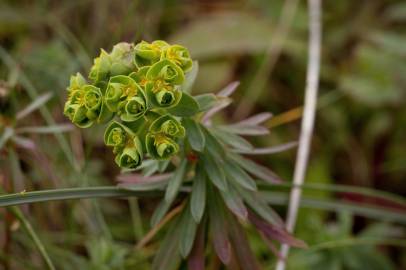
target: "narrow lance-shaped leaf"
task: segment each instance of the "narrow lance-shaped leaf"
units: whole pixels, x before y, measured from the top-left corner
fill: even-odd
[[[191,208],[190,206],[192,216],[198,224],[203,216],[206,204],[206,177],[203,169],[201,165],[198,165],[196,169],[196,174],[193,180],[193,185],[191,195]]]
[[[216,105],[218,101],[218,98],[213,94],[204,94],[200,95],[194,96],[195,100],[198,102],[199,106],[199,112],[204,112],[210,109]]]
[[[178,193],[181,185],[184,179],[187,165],[187,159],[184,159],[180,164],[173,175],[173,176],[169,181],[168,187],[167,187],[165,195],[165,200],[168,202],[172,202]]]
[[[197,77],[198,72],[199,68],[199,65],[197,61],[194,61],[193,64],[192,69],[186,74],[184,83],[183,83],[181,87],[182,91],[186,93],[190,93],[192,90],[194,84]]]
[[[259,215],[264,219],[270,223],[275,225],[276,226],[283,227],[284,225],[283,221],[275,211],[269,206],[266,203],[260,196],[257,192],[254,192],[246,190],[240,189],[242,188],[237,187],[237,189],[244,200],[247,204],[251,208]]]
[[[223,168],[226,174],[227,178],[239,185],[240,185],[245,188],[253,191],[257,190],[257,187],[255,181],[238,165],[233,162],[234,161],[227,160],[224,164]]]
[[[178,269],[180,262],[180,256],[178,251],[180,230],[179,221],[177,218],[170,226],[170,227],[166,233],[165,237],[161,244],[157,253],[154,258],[152,265],[152,270],[173,270]]]
[[[204,166],[206,172],[209,178],[213,184],[221,190],[223,191],[227,191],[227,183],[224,172],[222,168],[222,164],[217,161],[216,163],[208,152],[203,153],[205,154],[200,155],[200,159],[202,160],[202,166]]]
[[[188,269],[191,270],[205,270],[205,231],[206,225],[207,224],[203,223],[199,225],[197,232],[196,238],[191,252],[188,258]]]
[[[221,192],[221,194],[228,208],[233,213],[239,218],[242,220],[246,221],[248,216],[247,208],[246,208],[242,199],[236,190],[230,185],[227,192]]]
[[[229,233],[232,246],[236,256],[236,258],[241,268],[245,270],[259,270],[259,264],[255,257],[255,256],[251,248],[247,239],[246,234],[244,230],[238,222],[232,217],[227,217],[227,225],[229,229]]]
[[[260,180],[263,180],[272,183],[277,183],[281,182],[281,179],[273,172],[267,168],[263,166],[258,164],[253,161],[240,156],[241,155],[230,153],[228,153],[228,156],[243,168],[247,171],[253,175],[257,176]]]
[[[210,197],[208,201],[209,203],[209,209],[210,229],[212,233],[212,239],[215,251],[221,261],[225,264],[229,264],[231,257],[231,249],[229,240],[228,235],[228,229],[225,218],[224,213],[224,207],[213,188],[209,191]]]
[[[199,124],[197,123],[192,119],[188,118],[183,118],[183,123],[185,127],[187,135],[187,138],[193,150],[200,152],[202,152],[205,146],[205,137],[201,129]]]
[[[170,108],[168,108],[168,112],[173,115],[183,117],[187,117],[192,116],[198,113],[199,111],[199,105],[195,99],[191,96],[186,93],[183,93],[182,96],[179,101],[176,105]]]
[[[193,246],[197,228],[197,223],[196,223],[191,215],[190,207],[190,203],[189,202],[183,211],[183,212],[180,218],[180,225],[179,223],[180,229],[180,237],[179,250],[182,257],[185,258],[188,256]]]
[[[213,134],[225,144],[230,146],[236,149],[243,150],[249,150],[253,149],[253,148],[252,144],[245,139],[241,137],[238,135],[221,130],[217,129],[212,129]]]
[[[249,219],[251,223],[269,239],[274,240],[276,240],[281,243],[287,244],[290,246],[302,248],[304,248],[308,246],[302,240],[298,239],[297,239],[290,234],[282,227],[274,226],[263,220],[254,213],[251,211],[249,211],[248,214]]]

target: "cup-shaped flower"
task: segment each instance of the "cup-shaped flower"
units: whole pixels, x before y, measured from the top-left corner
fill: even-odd
[[[147,108],[147,104],[145,95],[143,89],[139,86],[137,82],[130,77],[122,75],[111,77],[107,87],[105,101],[106,105],[110,111],[117,112],[120,117],[123,121],[133,121],[139,118],[146,112]]]
[[[123,112],[120,116],[123,121],[128,121],[126,122],[134,121],[141,117],[146,111],[147,105],[144,97],[136,96],[135,97],[129,98],[126,101],[122,109]]]
[[[145,66],[130,74],[129,73],[129,77],[130,77],[134,80],[145,90],[145,87],[148,81],[146,75],[150,67],[149,66]]]
[[[150,67],[146,75],[147,82],[145,89],[147,96],[153,106],[158,107],[171,107],[176,105],[180,100],[183,93],[178,89],[180,84],[184,81],[184,74],[181,68],[171,61],[166,59],[164,59],[156,63]]]
[[[133,71],[134,71],[135,67],[134,60],[133,62],[134,54],[134,48],[133,44],[128,43],[124,42],[123,42],[116,44],[113,48],[111,54],[110,52],[111,65],[110,72],[110,76],[123,75],[127,75]]]
[[[188,50],[184,47],[180,45],[171,45],[164,51],[162,55],[162,59],[167,59],[172,61],[181,68],[184,72],[189,72],[192,67],[193,63]]]
[[[149,154],[152,158],[160,160],[164,160],[169,158],[174,155],[179,151],[179,147],[178,143],[163,133],[158,133],[154,134],[152,133],[148,133],[146,137],[146,147]]]
[[[69,96],[64,108],[64,113],[73,123],[82,128],[86,128],[90,126],[95,122],[101,122],[109,119],[110,115],[104,108],[103,101],[103,97],[100,89],[94,86],[86,84],[85,78],[79,74],[71,77],[71,83],[68,88]]]
[[[94,83],[107,80],[111,70],[112,62],[110,56],[105,50],[101,49],[101,53],[100,53],[99,57],[98,57],[94,59],[94,63],[90,70],[89,77]]]
[[[140,165],[142,161],[142,157],[141,153],[137,147],[127,147],[123,149],[123,150],[120,154],[116,156],[115,161],[119,167],[127,169],[135,169]]]
[[[165,115],[161,116],[152,122],[152,123],[149,129],[149,132],[154,134],[155,133],[162,133],[170,137],[177,138],[183,138],[185,135],[185,129],[179,121],[177,120],[172,116],[168,114],[169,115]]]
[[[136,45],[134,49],[135,53],[134,59],[135,65],[139,68],[152,65],[158,61],[159,61],[163,52],[169,45],[169,44],[164,41],[160,40],[156,40],[151,43],[145,42],[147,41],[142,41]]]
[[[104,137],[105,145],[113,147],[113,153],[116,154],[115,161],[119,167],[130,169],[134,169],[140,165],[142,161],[143,156],[143,152],[142,145],[137,135],[133,132],[127,127],[115,121],[112,121],[105,131]]]

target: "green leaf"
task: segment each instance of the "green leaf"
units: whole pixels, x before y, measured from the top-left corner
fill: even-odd
[[[205,208],[206,202],[206,177],[203,169],[199,166],[196,169],[196,176],[194,177],[192,190],[191,195],[191,200],[190,202],[191,206],[190,208],[193,219],[198,223],[200,222],[203,216]]]
[[[199,112],[199,105],[195,99],[191,96],[186,93],[183,93],[179,102],[176,106],[167,109],[167,111],[171,114],[176,116],[185,117],[192,116]]]
[[[165,195],[165,200],[168,202],[172,202],[175,198],[178,193],[183,180],[184,180],[187,163],[187,159],[183,159],[179,166],[174,173],[172,178],[169,181],[168,187],[167,187]]]
[[[164,193],[158,190],[150,191],[132,191],[124,188],[113,186],[102,186],[100,187],[72,188],[62,189],[44,190],[40,191],[24,192],[2,195],[0,197],[0,207],[16,205],[28,203],[45,202],[50,201],[67,200],[76,199],[99,198],[106,198],[140,196],[142,197],[156,195]]]
[[[54,270],[56,269],[47,251],[44,246],[31,224],[20,209],[16,207],[10,207],[9,209],[18,220],[20,221],[24,228],[32,239],[34,243],[43,257],[48,269],[50,270]]]
[[[27,116],[44,105],[44,104],[52,98],[53,94],[49,92],[35,98],[32,103],[31,103],[25,108],[21,111],[16,114],[16,119],[19,120]]]
[[[244,221],[247,221],[248,213],[247,209],[246,208],[242,199],[236,190],[231,186],[229,186],[227,192],[221,192],[221,194],[228,208],[232,212],[239,218]]]
[[[162,219],[168,211],[172,203],[165,200],[162,200],[157,207],[154,212],[151,218],[151,227],[155,227]]]
[[[219,258],[224,264],[229,264],[231,257],[231,248],[228,236],[228,229],[225,218],[225,210],[223,205],[217,193],[212,187],[208,194],[209,198],[208,202],[209,204],[210,230],[211,231],[214,248]]]
[[[204,94],[200,95],[194,96],[195,100],[198,102],[199,106],[199,112],[204,112],[209,110],[217,104],[218,98],[213,94]]]
[[[406,216],[404,211],[392,209],[387,207],[380,207],[375,205],[346,202],[336,200],[328,199],[320,199],[309,197],[302,197],[300,207],[324,210],[338,212],[347,211],[356,215],[387,221],[393,221],[398,222],[402,224],[406,224]],[[261,192],[261,197],[268,203],[276,205],[287,205],[289,198],[289,194],[282,192],[272,192],[269,191],[265,192]]]
[[[16,129],[16,133],[31,133],[48,134],[65,132],[70,131],[72,130],[74,126],[70,124],[60,124],[60,125],[40,126],[27,127],[23,127]]]
[[[0,149],[3,148],[3,147],[6,143],[14,134],[14,129],[9,127],[5,127],[2,134],[1,133],[0,142]]]
[[[186,130],[187,136],[187,138],[193,150],[200,152],[202,152],[204,148],[205,144],[205,137],[201,129],[199,124],[194,120],[189,118],[184,118],[183,120],[183,124]]]
[[[282,220],[276,212],[269,206],[267,204],[265,200],[259,196],[259,193],[255,192],[248,191],[237,187],[237,189],[244,200],[249,206],[251,208],[260,216],[268,222],[276,226],[283,227],[284,225],[283,221]]]
[[[239,185],[240,185],[245,188],[253,191],[257,190],[257,187],[255,181],[239,166],[233,162],[228,160],[229,161],[226,161],[223,167],[226,174],[227,178]]]
[[[178,269],[180,262],[180,257],[178,252],[179,240],[179,235],[180,228],[179,223],[177,218],[170,226],[170,227],[166,233],[164,240],[161,243],[158,251],[153,261],[152,266],[152,270],[173,270]]]
[[[236,256],[236,260],[237,260],[241,269],[248,270],[257,270],[261,269],[257,260],[250,246],[245,232],[241,225],[232,217],[227,218],[227,225],[229,229],[230,239]]]
[[[195,62],[194,60],[192,68],[189,72],[185,74],[185,80],[181,86],[181,90],[184,92],[189,93],[192,91],[192,88],[196,80],[197,75],[199,70],[199,64],[196,60]]]
[[[224,172],[222,169],[223,164],[219,163],[219,159],[215,162],[209,153],[205,152],[199,156],[203,162],[203,165],[208,176],[212,183],[218,188],[223,191],[227,191],[228,190],[227,185],[228,187]]]
[[[238,150],[243,150],[248,151],[254,149],[254,148],[251,143],[246,140],[240,136],[237,135],[232,133],[217,129],[211,129],[214,135],[224,143]]]
[[[185,209],[183,211],[180,222],[179,227],[180,227],[179,236],[180,234],[179,250],[182,257],[185,258],[188,256],[193,246],[194,241],[196,234],[197,228],[197,224],[191,215],[190,204],[190,202]]]
[[[205,136],[205,146],[207,150],[216,160],[220,160],[222,161],[225,157],[225,152],[224,148],[221,143],[217,140],[217,138],[212,135],[211,132],[202,125],[200,125],[201,129],[203,132]]]
[[[267,168],[241,156],[236,154],[228,153],[228,156],[239,165],[244,169],[253,175],[258,177],[260,179],[270,183],[280,183],[281,179],[273,172]]]

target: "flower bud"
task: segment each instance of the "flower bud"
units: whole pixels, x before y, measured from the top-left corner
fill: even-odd
[[[95,83],[102,81],[107,79],[109,75],[112,63],[112,62],[109,55],[105,50],[101,49],[101,51],[100,56],[94,59],[94,63],[92,67],[91,68],[89,75],[89,79],[90,79]]]
[[[164,41],[158,40],[151,43],[145,42],[147,41],[142,41],[136,45],[134,49],[135,53],[134,61],[136,66],[139,68],[146,66],[150,66],[159,61],[163,52],[169,45],[169,44]]]
[[[132,44],[124,42],[123,42],[116,44],[113,48],[111,53],[110,54],[111,63],[112,63],[110,71],[110,76],[123,75],[127,75],[132,72],[135,68],[135,65],[133,61],[134,55],[134,48]]]
[[[162,56],[162,59],[167,59],[172,61],[177,65],[185,72],[187,72],[191,70],[193,63],[188,50],[184,47],[180,45],[170,45],[164,52]]]

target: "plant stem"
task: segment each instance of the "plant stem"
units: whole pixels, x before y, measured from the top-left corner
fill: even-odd
[[[48,269],[52,270],[56,269],[51,260],[44,246],[32,227],[32,226],[21,211],[20,209],[14,206],[15,207],[10,207],[9,209],[13,214],[21,223],[24,228],[30,236],[34,242],[34,243],[43,257]]]
[[[304,181],[308,161],[310,144],[313,131],[314,122],[316,107],[320,68],[321,33],[321,23],[320,19],[321,15],[321,0],[308,0],[309,20],[309,37],[308,60],[304,110],[301,126],[301,131],[295,167],[293,182],[296,186],[292,188],[290,195],[290,200],[287,217],[286,227],[289,232],[293,232],[295,226],[301,195],[301,190],[298,186],[302,185]],[[275,270],[284,270],[286,265],[286,260],[289,250],[289,245],[284,244],[281,248],[281,255],[283,259],[279,259]]]

